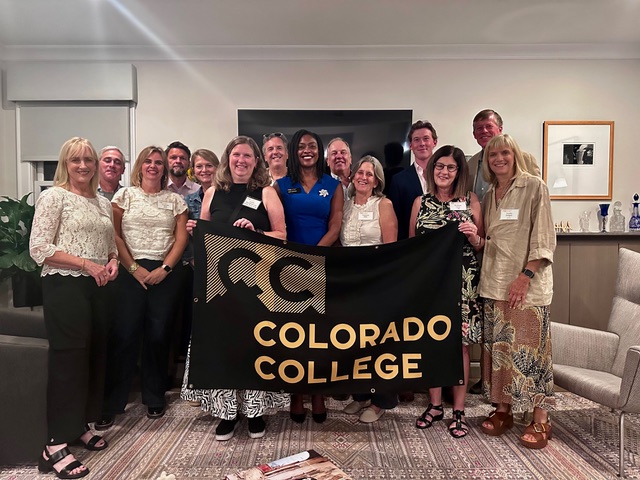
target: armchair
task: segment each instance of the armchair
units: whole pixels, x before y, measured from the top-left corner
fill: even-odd
[[[624,478],[624,419],[626,413],[640,413],[640,253],[621,248],[619,252],[619,260],[616,286],[607,331],[602,331],[552,322],[551,327],[553,348],[554,376],[555,384],[571,392],[620,412],[619,427],[619,443],[620,447],[619,468],[619,476]]]

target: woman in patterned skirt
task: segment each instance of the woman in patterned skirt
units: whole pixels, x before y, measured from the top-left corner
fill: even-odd
[[[188,218],[193,220],[200,219],[203,198],[205,193],[212,185],[219,163],[219,159],[213,151],[206,149],[198,149],[191,155],[191,168],[197,181],[200,185],[200,189],[194,193],[186,195],[185,199],[188,209]],[[206,391],[198,389],[189,389],[187,380],[188,380],[190,357],[190,344],[185,361],[185,369],[181,391],[181,399],[188,401],[192,406],[197,407],[201,406],[201,397]],[[194,264],[192,239],[190,235],[187,250],[183,256],[189,259],[190,265],[189,273],[190,277],[189,281],[191,285],[189,290],[192,298],[193,286],[193,266]],[[191,327],[191,319],[187,319],[189,326],[188,330],[190,333]]]
[[[467,192],[468,169],[465,156],[461,149],[448,145],[437,150],[428,161],[425,173],[427,185],[427,193],[415,200],[412,210],[409,237],[436,229],[453,222],[458,223],[458,230],[467,237],[463,247],[462,274],[462,349],[464,376],[464,384],[453,387],[453,420],[449,426],[449,433],[456,438],[467,436],[468,426],[464,419],[464,405],[469,372],[469,344],[482,342],[482,308],[478,297],[479,267],[475,252],[482,250],[484,234],[481,207],[477,196],[472,192]],[[430,403],[425,411],[416,421],[416,427],[422,429],[431,427],[433,423],[444,418],[442,403],[442,387],[429,388]]]
[[[231,140],[223,154],[212,186],[206,191],[202,203],[201,219],[216,222],[229,223],[239,228],[244,228],[275,238],[286,239],[286,229],[283,207],[279,197],[274,188],[270,186],[270,178],[260,149],[254,140],[245,136],[238,136]],[[262,416],[268,408],[283,408],[289,405],[289,394],[252,390],[215,389],[202,391],[201,401],[203,409],[222,419],[216,429],[215,439],[223,442],[232,438],[241,413],[247,416],[250,439],[264,437],[266,424]],[[191,231],[197,222],[189,220],[187,227]]]
[[[482,424],[483,433],[494,436],[500,435],[513,426],[513,411],[533,411],[533,420],[520,438],[521,445],[531,448],[544,448],[551,437],[551,425],[548,418],[547,407],[553,404],[553,383],[549,311],[553,286],[551,265],[556,244],[556,239],[551,213],[548,189],[541,179],[526,173],[522,154],[516,142],[509,135],[497,135],[487,145],[484,151],[483,176],[491,185],[483,201],[486,239],[479,293],[485,300],[484,354],[483,365],[484,392],[497,407]]]

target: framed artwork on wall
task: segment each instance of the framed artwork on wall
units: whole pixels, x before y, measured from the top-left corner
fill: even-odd
[[[543,178],[549,189],[551,200],[612,200],[613,166],[614,121],[544,121]]]

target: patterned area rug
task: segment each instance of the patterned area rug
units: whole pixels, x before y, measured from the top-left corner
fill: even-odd
[[[153,421],[146,419],[146,409],[138,403],[130,404],[126,413],[118,417],[115,426],[105,433],[111,447],[102,453],[74,449],[91,470],[90,479],[156,479],[164,470],[179,479],[220,479],[228,472],[290,455],[312,448],[331,459],[356,480],[373,479],[582,479],[587,480],[616,478],[618,457],[617,416],[605,408],[569,393],[558,393],[556,410],[551,415],[554,436],[547,448],[536,452],[520,446],[518,436],[526,424],[519,418],[513,430],[500,437],[487,437],[476,426],[491,408],[476,394],[469,397],[466,410],[471,430],[465,439],[455,439],[447,433],[447,422],[438,422],[429,430],[417,430],[413,422],[427,404],[425,395],[416,395],[416,400],[410,404],[402,404],[372,425],[359,424],[355,415],[345,415],[341,410],[347,403],[328,399],[329,419],[323,424],[315,424],[309,416],[302,426],[291,422],[286,411],[267,416],[267,435],[255,441],[248,437],[246,420],[242,421],[233,439],[226,442],[215,442],[214,435],[217,420],[180,400],[176,392],[169,395],[169,407],[163,419]],[[627,436],[626,472],[629,478],[640,478],[638,460],[640,452],[640,416],[629,415],[626,422]],[[52,479],[54,474],[38,475],[36,467],[0,468],[0,479]],[[446,416],[450,418],[451,408],[445,408]]]

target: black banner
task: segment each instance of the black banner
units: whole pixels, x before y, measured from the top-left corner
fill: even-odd
[[[279,240],[236,227],[199,220],[194,232],[195,262],[194,313],[190,362],[189,383],[194,388],[225,388],[314,393],[390,392],[460,384],[463,378],[461,344],[461,271],[463,236],[453,224],[421,236],[395,243],[371,247],[314,247]]]

